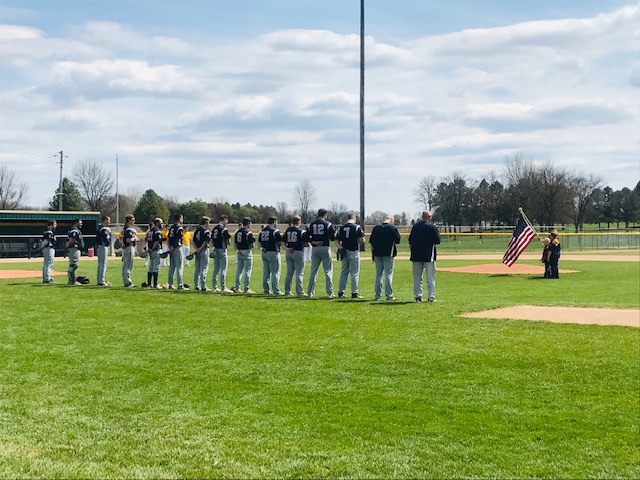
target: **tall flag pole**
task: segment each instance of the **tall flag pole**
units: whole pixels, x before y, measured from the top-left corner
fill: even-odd
[[[365,87],[365,16],[365,1],[361,0],[360,5],[360,82],[360,222],[364,230],[365,227],[365,121],[364,117]],[[364,244],[360,244],[360,250],[364,252]]]
[[[502,261],[505,264],[510,267],[514,264],[520,255],[537,235],[537,233],[528,220],[521,207],[519,209],[519,217],[508,245]]]

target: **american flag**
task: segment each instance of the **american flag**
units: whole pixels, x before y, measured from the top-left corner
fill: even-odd
[[[505,264],[510,268],[516,261],[521,254],[536,236],[536,232],[525,221],[521,212],[518,221],[514,229],[513,233],[502,261]]]

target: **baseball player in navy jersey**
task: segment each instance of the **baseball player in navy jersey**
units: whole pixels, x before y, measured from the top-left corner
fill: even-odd
[[[74,219],[74,222],[67,234],[68,241],[67,239],[66,245],[68,250],[69,265],[68,272],[68,285],[80,285],[76,277],[76,271],[78,267],[81,253],[85,246],[81,230],[83,224],[81,219]]]
[[[393,280],[394,258],[397,254],[396,244],[400,244],[401,238],[400,234],[393,222],[395,218],[391,215],[387,215],[382,224],[379,224],[374,227],[369,238],[369,242],[372,248],[372,256],[375,264],[376,272],[374,291],[375,291],[375,300],[380,300],[382,294],[383,278],[384,275],[384,284],[385,296],[387,300],[395,300],[393,293]]]
[[[252,254],[251,250],[254,246],[255,240],[252,233],[249,229],[251,222],[249,218],[244,218],[242,222],[242,227],[234,234],[234,245],[237,253],[238,259],[234,290],[233,291],[237,293],[240,289],[240,278],[243,277],[244,283],[244,293],[256,293],[249,289],[252,266]]]
[[[292,218],[292,225],[284,232],[285,258],[287,269],[284,285],[285,295],[291,295],[292,280],[295,273],[296,282],[295,286],[296,290],[296,294],[300,297],[306,296],[303,290],[304,260],[304,249],[306,242],[306,231],[300,228],[301,222],[301,217],[297,215]]]
[[[109,253],[109,249],[113,240],[112,232],[110,226],[110,216],[104,215],[101,220],[101,223],[96,236],[96,253],[98,261],[97,272],[97,286],[111,286],[112,284],[105,279]]]
[[[184,261],[182,245],[183,241],[184,227],[182,226],[183,218],[182,214],[174,214],[174,222],[169,229],[168,238],[170,261],[168,279],[168,286],[171,290],[174,286],[174,274],[177,278],[177,288],[180,290],[188,289],[188,286],[184,285],[183,280]]]
[[[310,223],[307,229],[307,235],[308,241],[312,246],[312,253],[311,268],[307,293],[309,297],[313,297],[319,268],[321,263],[325,273],[325,285],[327,294],[330,299],[334,297],[332,274],[332,262],[330,245],[330,241],[335,240],[335,231],[333,225],[326,220],[328,213],[326,209],[319,209],[317,219]]]
[[[339,283],[338,294],[338,298],[344,298],[344,291],[346,288],[348,278],[351,277],[351,298],[363,298],[359,293],[358,288],[360,260],[359,246],[365,243],[363,228],[356,224],[356,215],[353,213],[349,213],[345,224],[339,228],[335,239],[336,247],[343,250],[343,254],[341,262],[341,271]]]
[[[54,283],[51,275],[53,268],[55,256],[55,246],[56,242],[55,231],[57,224],[56,220],[48,220],[46,229],[44,230],[41,242],[41,248],[43,253],[44,261],[42,273],[43,283],[47,284]]]
[[[194,280],[195,290],[201,290],[203,293],[209,291],[206,285],[206,276],[208,272],[209,260],[209,243],[211,239],[211,233],[209,230],[210,218],[205,216],[201,218],[200,224],[194,233],[193,238],[193,242],[196,249],[194,253],[195,257],[195,265]]]
[[[412,265],[415,302],[422,302],[423,294],[422,283],[423,271],[426,271],[426,276],[429,302],[435,302],[436,264],[436,245],[441,243],[438,228],[431,222],[432,216],[431,211],[425,210],[422,214],[422,220],[418,222],[413,226],[408,240],[410,245],[411,254],[410,258]]]
[[[148,260],[147,285],[148,288],[163,288],[158,286],[158,279],[161,262],[160,253],[162,248],[163,238],[162,236],[163,222],[162,218],[156,217],[153,222],[153,227],[148,231],[146,236],[147,250],[149,255]]]
[[[269,217],[267,225],[259,232],[259,243],[262,251],[263,271],[263,290],[265,294],[269,294],[269,288],[271,284],[271,292],[275,295],[285,295],[279,288],[279,284],[281,265],[280,248],[283,238],[280,232],[276,227],[277,218],[273,217]]]
[[[215,293],[219,291],[229,294],[232,290],[226,288],[226,278],[228,263],[228,253],[227,249],[230,243],[231,236],[226,226],[228,222],[228,215],[222,215],[219,220],[219,224],[214,227],[211,234],[213,250],[211,255],[214,260],[214,266],[212,278],[212,287]],[[218,280],[220,281],[220,289],[217,288]]]
[[[123,283],[125,288],[132,288],[136,286],[132,283],[131,275],[138,238],[136,229],[134,225],[135,219],[134,215],[128,214],[125,218],[125,225],[122,232],[122,241],[123,245],[122,250],[122,275]]]

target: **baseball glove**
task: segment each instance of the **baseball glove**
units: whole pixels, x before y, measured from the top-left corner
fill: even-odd
[[[191,260],[193,260],[195,256],[195,253],[191,253],[187,255],[186,256],[185,258],[190,261]]]

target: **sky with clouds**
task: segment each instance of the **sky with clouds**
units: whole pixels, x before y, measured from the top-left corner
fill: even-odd
[[[245,1],[197,0],[172,1],[152,0],[3,0],[0,9],[0,161],[30,183],[28,204],[35,207],[47,205],[60,180],[56,152],[64,150],[66,175],[77,161],[91,158],[114,170],[118,154],[120,191],[154,189],[157,193],[187,201],[195,198],[257,204],[293,203],[293,188],[303,177],[312,180],[320,207],[336,201],[359,210],[359,2],[355,0],[249,0]],[[640,178],[640,3],[621,0],[541,0],[534,2],[458,0],[366,0],[366,213],[378,210],[394,213],[418,211],[412,192],[422,176],[443,177],[457,171],[476,181],[491,172],[503,173],[505,157],[518,153],[527,159],[600,175],[612,188],[634,187]]]

